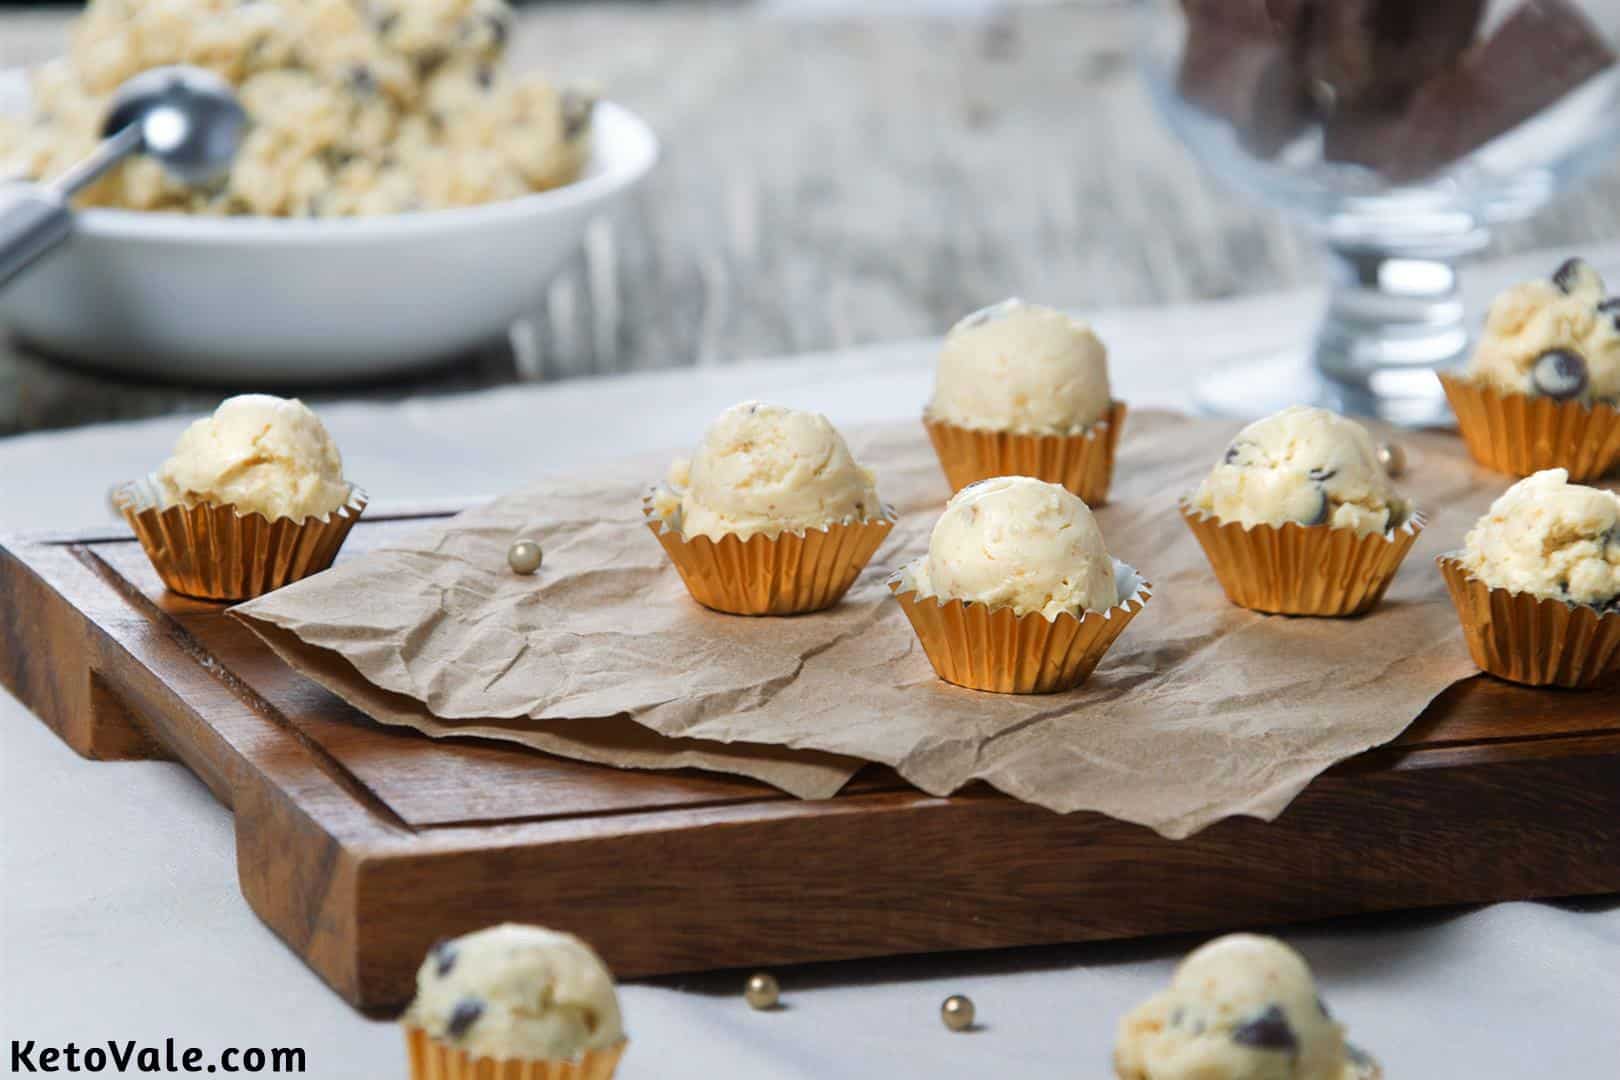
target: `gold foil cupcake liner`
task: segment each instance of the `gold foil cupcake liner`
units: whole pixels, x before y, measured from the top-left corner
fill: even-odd
[[[673,522],[655,509],[652,495],[643,502],[648,526],[674,565],[693,598],[705,607],[724,613],[742,615],[792,615],[822,610],[836,604],[852,585],[894,526],[896,513],[885,505],[881,517],[808,529],[801,533],[785,531],[773,538],[759,533],[744,539],[728,534],[717,541],[703,535],[685,539]]]
[[[1586,689],[1620,679],[1620,611],[1601,613],[1591,607],[1490,586],[1471,575],[1454,553],[1437,557],[1459,617],[1472,658],[1481,669],[1499,678],[1527,685]]]
[[[1035,435],[967,428],[924,416],[923,421],[953,493],[977,481],[998,476],[1027,476],[1062,485],[1094,508],[1106,503],[1111,483],[1116,449],[1124,424],[1126,405],[1114,400],[1103,418],[1082,433],[1070,435]]]
[[[1453,374],[1438,375],[1458,421],[1461,434],[1472,458],[1486,468],[1520,477],[1551,468],[1566,468],[1573,482],[1584,482],[1604,475],[1620,462],[1620,411],[1607,404],[1590,405],[1529,395],[1502,393]]]
[[[1037,611],[1019,616],[1009,607],[994,608],[982,603],[918,595],[898,574],[890,578],[889,586],[905,612],[935,672],[943,681],[976,690],[1012,694],[1043,694],[1069,690],[1085,682],[1114,642],[1151,598],[1151,586],[1134,569],[1115,560],[1122,602],[1105,612],[1088,611],[1079,616],[1065,612],[1050,620]]]
[[[1382,598],[1425,525],[1425,518],[1419,513],[1389,532],[1359,535],[1352,529],[1297,524],[1244,526],[1238,522],[1224,522],[1182,500],[1181,514],[1197,539],[1229,600],[1238,606],[1273,614],[1337,617],[1357,615],[1372,609]]]
[[[296,521],[285,517],[272,521],[257,513],[241,514],[233,506],[200,503],[194,506],[166,505],[154,477],[123,484],[113,491],[113,501],[137,536],[155,571],[170,590],[193,598],[222,601],[245,601],[329,568],[367,503],[365,492],[351,485],[347,502],[327,515]]]
[[[424,1029],[407,1024],[405,1033],[411,1080],[609,1080],[614,1074],[627,1045],[626,1040],[604,1049],[586,1051],[580,1058],[572,1060],[508,1059],[475,1056],[433,1038]]]

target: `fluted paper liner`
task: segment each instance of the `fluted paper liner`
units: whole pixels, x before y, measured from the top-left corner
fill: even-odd
[[[1061,485],[1095,508],[1106,503],[1111,484],[1116,450],[1124,424],[1126,405],[1115,400],[1102,418],[1082,433],[1070,435],[1036,435],[968,428],[924,416],[923,422],[953,493],[979,480],[1005,475],[1028,476]]]
[[[1439,375],[1471,457],[1486,468],[1520,477],[1549,468],[1565,468],[1574,482],[1593,480],[1609,472],[1620,460],[1620,411],[1607,404],[1592,405],[1522,394],[1502,393],[1459,376],[1443,372]]]
[[[1502,679],[1528,685],[1586,689],[1620,679],[1620,611],[1601,613],[1591,607],[1490,586],[1471,575],[1454,553],[1438,556],[1437,560],[1458,613],[1472,659],[1481,669]]]
[[[843,597],[893,528],[897,516],[891,507],[883,506],[882,516],[861,521],[841,522],[797,532],[783,531],[774,538],[759,533],[744,539],[729,534],[717,541],[705,536],[683,537],[675,524],[655,511],[650,495],[642,503],[648,526],[674,565],[694,600],[706,607],[721,612],[740,615],[789,615],[819,611],[833,606]]]
[[[165,505],[153,476],[121,485],[114,493],[114,502],[135,533],[159,577],[170,590],[197,599],[243,602],[329,568],[367,503],[365,493],[352,485],[347,502],[327,515],[296,521],[287,517],[271,521],[258,513],[240,514],[233,506],[201,503],[193,506]]]
[[[406,1025],[405,1032],[411,1080],[609,1080],[614,1074],[627,1044],[623,1041],[604,1049],[586,1051],[580,1058],[572,1060],[508,1059],[475,1056],[435,1039],[424,1030],[413,1025]]]
[[[1422,514],[1414,514],[1407,522],[1387,532],[1359,535],[1352,529],[1297,524],[1245,526],[1238,522],[1224,522],[1182,500],[1181,514],[1197,539],[1229,600],[1238,606],[1266,613],[1334,617],[1357,615],[1372,609],[1381,600],[1426,523]]]
[[[1045,694],[1071,689],[1083,684],[1121,633],[1151,597],[1151,585],[1128,566],[1115,560],[1115,573],[1122,601],[1106,612],[1088,611],[1079,616],[1065,612],[1050,620],[1038,611],[1017,616],[1010,607],[993,608],[983,603],[923,596],[906,586],[902,574],[893,575],[888,584],[911,623],[936,674],[946,682],[976,690],[1007,694]]]

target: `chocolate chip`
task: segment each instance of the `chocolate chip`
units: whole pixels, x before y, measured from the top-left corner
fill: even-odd
[[[384,38],[388,37],[399,23],[400,17],[399,12],[390,12],[377,18],[374,25],[377,35]]]
[[[1620,297],[1604,299],[1597,306],[1597,310],[1601,313],[1610,315],[1614,325],[1616,332],[1620,332]]]
[[[594,96],[577,90],[563,90],[560,96],[559,105],[562,117],[564,137],[572,140],[586,130],[589,125],[596,102]]]
[[[495,80],[495,73],[493,68],[488,65],[482,65],[477,71],[475,78],[477,83],[480,88],[487,90],[493,87]]]
[[[1252,463],[1249,456],[1249,451],[1253,449],[1254,444],[1246,441],[1238,440],[1230,444],[1223,459],[1224,463],[1230,465],[1247,465]]]
[[[1552,276],[1552,282],[1559,290],[1567,295],[1572,293],[1581,276],[1586,272],[1586,264],[1578,256],[1567,260],[1559,266]]]
[[[1572,350],[1561,348],[1554,348],[1543,352],[1536,361],[1531,373],[1531,379],[1534,389],[1545,396],[1560,400],[1578,397],[1588,386],[1587,365],[1580,354]]]
[[[453,1009],[446,1031],[449,1038],[459,1040],[467,1033],[484,1012],[484,1005],[479,999],[468,997],[459,1001]]]
[[[435,46],[418,53],[414,58],[415,66],[419,77],[425,79],[440,67],[449,58],[449,51],[442,47]]]
[[[1316,493],[1319,501],[1319,506],[1313,515],[1308,519],[1302,519],[1301,523],[1307,526],[1317,526],[1326,525],[1330,519],[1331,509],[1330,502],[1325,491],[1319,489]]]
[[[507,41],[510,31],[509,23],[505,15],[495,14],[489,14],[485,16],[488,26],[488,30],[493,46],[498,49],[503,48]]]
[[[351,93],[362,96],[369,96],[375,93],[378,88],[377,78],[365,64],[355,64],[350,67],[345,78],[345,84]]]
[[[454,943],[451,939],[442,939],[431,948],[430,955],[434,958],[436,975],[441,978],[447,976],[456,963],[458,956]]]
[[[1310,480],[1318,483],[1322,483],[1336,476],[1337,470],[1323,467],[1317,467],[1310,470],[1308,474]]]
[[[1234,1029],[1231,1038],[1236,1044],[1270,1050],[1297,1052],[1299,1048],[1297,1037],[1280,1006],[1272,1005],[1254,1019]]]

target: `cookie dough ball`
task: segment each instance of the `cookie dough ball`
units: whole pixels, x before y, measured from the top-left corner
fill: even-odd
[[[1548,279],[1522,283],[1499,295],[1492,304],[1481,336],[1467,370],[1472,379],[1501,393],[1515,393],[1588,403],[1620,401],[1620,298],[1606,299],[1604,281],[1592,267],[1578,259],[1569,259]]]
[[[1620,608],[1620,496],[1600,489],[1569,483],[1566,469],[1543,470],[1515,484],[1496,500],[1467,536],[1463,564],[1472,575],[1489,586],[1608,609]]]
[[[1111,404],[1106,348],[1089,326],[1055,310],[1011,299],[963,318],[948,334],[938,364],[934,395],[926,410],[928,417],[962,427],[1038,435],[1078,433],[1104,417]]]
[[[1010,607],[1019,615],[1037,612],[1051,620],[1064,612],[1105,611],[1119,602],[1115,568],[1092,512],[1079,497],[1056,484],[1025,477],[998,477],[968,485],[952,497],[932,532],[927,554],[904,571],[906,586],[925,596],[982,603],[994,607]]]
[[[1299,954],[1277,939],[1237,933],[1216,940],[1191,953],[1178,969],[1168,990],[1156,995],[1123,1018],[1117,1038],[1113,1063],[1119,1080],[1352,1080],[1379,1075],[1377,1067],[1364,1055],[1347,1048],[1342,1031],[1319,999],[1311,972]]]
[[[318,417],[299,400],[250,393],[226,399],[211,416],[196,421],[187,428],[156,476],[167,503],[191,506],[200,503],[234,506],[240,514],[258,513],[270,520],[288,518],[298,521],[332,512],[345,503],[352,488],[343,480],[341,455]]]
[[[757,402],[744,402],[727,409],[711,424],[690,462],[677,461],[669,476],[679,508],[678,517],[683,537],[704,536],[717,540],[728,534],[744,538],[761,533],[774,537],[785,531],[801,531],[837,523],[872,519],[883,513],[872,473],[855,462],[844,439],[824,415]]]
[[[576,936],[532,926],[505,924],[437,944],[418,970],[416,995],[402,1022],[422,1029],[431,1037],[477,1057],[561,1061],[618,1045],[625,1037],[613,978],[595,952]]]
[[[1193,506],[1225,522],[1236,521],[1247,527],[1258,525],[1280,526],[1289,522],[1354,529],[1358,535],[1381,533],[1403,524],[1411,515],[1411,504],[1394,490],[1368,433],[1360,424],[1324,409],[1296,406],[1249,425],[1240,432],[1193,497]]]

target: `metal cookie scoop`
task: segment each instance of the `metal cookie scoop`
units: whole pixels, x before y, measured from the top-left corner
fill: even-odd
[[[15,182],[0,184],[0,288],[67,237],[72,225],[71,198],[127,156],[140,152],[154,157],[172,177],[189,185],[204,184],[227,171],[242,139],[247,119],[230,85],[205,69],[174,66],[151,69],[127,81],[113,97],[103,128],[104,140],[88,158],[49,183]]]

